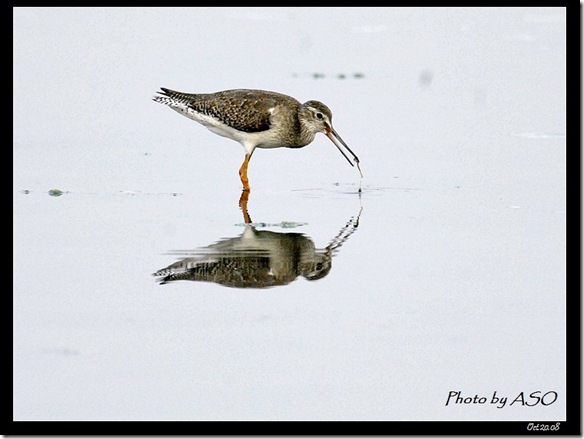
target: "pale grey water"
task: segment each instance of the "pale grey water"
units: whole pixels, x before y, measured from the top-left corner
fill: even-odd
[[[300,420],[563,420],[566,416],[565,258],[566,242],[565,11],[561,8],[362,8],[236,8],[124,9],[14,8],[14,229],[14,363],[13,409],[15,420],[200,420]],[[261,88],[325,102],[333,111],[335,128],[361,159],[364,181],[323,135],[302,150],[257,150],[248,168],[252,189],[247,209],[259,231],[300,234],[322,250],[358,217],[358,225],[335,251],[328,275],[311,282],[300,275],[282,287],[241,289],[185,280],[159,285],[152,273],[177,261],[177,256],[244,233],[238,173],[244,149],[151,100],[161,86],[188,92],[209,92],[232,88]],[[530,407],[511,400],[536,391],[558,393],[555,403]],[[487,397],[486,404],[445,404],[450,391]],[[490,403],[494,392],[510,399],[503,409]],[[60,196],[49,196],[51,188],[65,192]]]

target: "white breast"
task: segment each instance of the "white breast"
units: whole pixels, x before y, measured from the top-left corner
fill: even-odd
[[[203,125],[216,134],[237,141],[243,145],[247,153],[251,153],[256,147],[263,148],[272,148],[283,147],[278,141],[273,130],[249,133],[237,130],[224,124],[211,116],[206,115],[195,111],[190,107],[181,105],[172,105],[171,108],[181,114]]]

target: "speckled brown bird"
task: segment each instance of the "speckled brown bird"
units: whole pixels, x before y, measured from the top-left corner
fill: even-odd
[[[238,172],[245,192],[250,190],[247,171],[250,160],[255,148],[301,148],[311,143],[319,132],[324,133],[335,145],[352,166],[356,165],[362,177],[358,158],[333,128],[331,110],[323,103],[313,100],[302,103],[290,96],[270,91],[246,89],[237,89],[205,94],[184,93],[161,87],[159,94],[154,96],[154,101],[166,105],[183,115],[200,123],[216,134],[232,139],[242,144],[245,150],[245,158]]]

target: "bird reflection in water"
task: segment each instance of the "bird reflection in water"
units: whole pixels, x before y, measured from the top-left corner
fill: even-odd
[[[247,210],[247,204],[249,193],[244,191],[239,203],[244,216],[245,228],[240,236],[222,239],[212,245],[192,251],[176,251],[170,253],[186,257],[154,273],[161,285],[178,280],[185,280],[216,283],[224,286],[238,288],[263,288],[286,285],[301,276],[308,280],[318,280],[328,275],[332,266],[332,259],[338,250],[357,229],[362,208],[341,229],[325,248],[317,249],[313,241],[307,236],[301,233],[277,232],[257,229],[253,224]]]

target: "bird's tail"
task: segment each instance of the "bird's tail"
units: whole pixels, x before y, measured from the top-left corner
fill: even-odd
[[[161,87],[161,91],[156,92],[159,94],[153,96],[154,101],[165,105],[172,106],[176,105],[176,101],[172,97],[172,93],[174,93],[173,91],[168,89],[164,88]]]
[[[153,100],[156,102],[173,107],[187,105],[193,99],[194,95],[180,92],[161,87],[161,91],[157,91],[158,95],[153,96]]]

